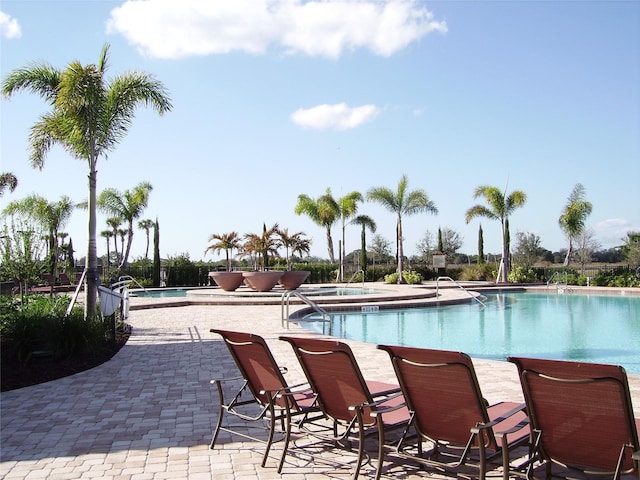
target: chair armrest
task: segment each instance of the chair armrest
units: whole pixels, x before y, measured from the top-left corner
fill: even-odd
[[[221,382],[240,380],[244,380],[244,377],[240,376],[238,377],[229,377],[221,379],[214,379],[210,380],[210,384],[223,383]]]
[[[471,433],[478,434],[482,430],[493,427],[501,422],[526,409],[526,405],[523,403],[520,404],[491,421],[486,423],[480,423],[474,427],[471,428]],[[508,430],[500,433],[511,433],[518,430],[529,424],[528,420],[522,424],[523,422],[518,423],[518,425]]]
[[[402,397],[402,392],[398,391],[397,393],[384,397],[379,400],[375,400],[371,403],[364,403],[360,405],[352,406],[348,407],[350,411],[354,411],[358,409],[371,408],[376,408],[376,410],[372,410],[369,414],[373,417],[394,411],[395,411],[401,408],[406,407],[406,403],[403,401],[393,405],[383,405],[387,402],[396,398]]]
[[[281,395],[291,395],[304,392],[311,389],[307,383],[301,383],[294,385],[286,387],[288,388],[283,388],[271,390],[264,390],[264,389],[259,392],[262,394],[270,394],[273,398],[277,397]],[[303,386],[305,388],[299,388]],[[299,390],[293,390],[297,388]]]

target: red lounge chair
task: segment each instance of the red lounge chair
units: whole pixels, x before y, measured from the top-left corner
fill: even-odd
[[[503,402],[488,406],[482,395],[472,362],[468,355],[458,352],[385,345],[377,346],[389,354],[411,415],[411,424],[418,434],[418,442],[415,446],[407,442],[400,442],[397,454],[410,458],[425,466],[457,473],[470,467],[478,470],[480,480],[484,479],[492,461],[497,459],[503,467],[503,478],[509,480],[509,474],[524,476],[522,464],[517,472],[510,464],[510,450],[528,443],[530,433],[523,403]],[[426,440],[429,447],[425,450],[423,444]]]
[[[398,386],[380,382],[369,382],[365,381],[349,346],[338,341],[312,338],[299,338],[283,336],[279,338],[291,344],[312,389],[316,393],[320,409],[333,423],[329,428],[322,431],[306,430],[311,436],[337,444],[345,444],[349,446],[355,440],[358,445],[357,461],[352,479],[357,479],[365,457],[365,436],[376,435],[378,442],[378,461],[375,479],[381,478],[385,447],[385,432],[407,426],[409,416]]]
[[[280,425],[279,433],[283,435],[284,444],[277,472],[281,471],[290,439],[292,421],[304,418],[312,422],[314,418],[307,418],[308,414],[319,411],[315,406],[315,396],[310,389],[297,386],[293,391],[282,375],[287,370],[278,366],[263,338],[254,334],[213,329],[209,330],[222,337],[241,374],[243,382],[241,388],[232,396],[231,400],[225,400],[223,385],[226,381],[240,380],[238,377],[210,381],[217,386],[219,401],[219,412],[210,447],[214,448],[218,435],[221,430],[252,440],[266,443],[262,466],[266,465],[269,452],[276,435],[276,425]],[[261,428],[266,420],[268,434],[266,440],[248,434],[222,423],[225,413],[243,421],[252,423],[257,428]]]
[[[579,362],[510,357],[509,360],[517,365],[533,432],[534,454],[545,463],[547,479],[551,476],[553,465],[558,465],[565,469],[603,475],[609,475],[616,479],[625,474],[638,473],[638,461],[640,457],[640,443],[638,437],[640,420],[634,418],[627,377],[624,369],[619,366]]]

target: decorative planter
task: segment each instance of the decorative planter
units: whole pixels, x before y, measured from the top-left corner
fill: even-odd
[[[209,272],[209,277],[213,279],[217,285],[225,291],[234,291],[244,282],[243,272],[231,272],[224,271],[220,272]]]
[[[242,272],[245,282],[253,289],[259,292],[263,292],[270,291],[277,283],[284,273],[283,271],[256,271],[252,272]]]
[[[284,289],[289,290],[294,290],[298,288],[307,278],[311,272],[302,270],[291,270],[285,272],[278,282]]]

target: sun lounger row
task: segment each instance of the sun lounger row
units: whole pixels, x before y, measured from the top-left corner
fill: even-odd
[[[278,365],[264,339],[255,334],[212,329],[224,341],[240,372],[240,377],[214,380],[219,398],[219,410],[210,448],[214,448],[222,431],[267,443],[261,466],[266,466],[273,443],[279,439],[283,443],[277,468],[278,474],[282,471],[287,455],[300,455],[299,450],[318,445],[342,446],[355,451],[350,466],[354,480],[369,459],[372,442],[376,447],[375,479],[380,478],[385,464],[402,472],[400,465],[418,465],[426,470],[482,479],[501,468],[503,479],[556,475],[558,466],[567,471],[603,474],[615,479],[624,474],[638,474],[640,420],[634,419],[626,374],[621,366],[522,358],[509,358],[517,366],[525,400],[524,405],[506,401],[490,405],[484,400],[471,359],[465,353],[386,345],[377,346],[388,354],[399,384],[365,381],[350,346],[337,340],[283,336],[279,338],[291,345],[307,380],[305,384],[289,385],[283,377],[287,370]],[[266,435],[254,436],[232,424],[232,419],[266,426]],[[293,434],[309,439],[309,444],[289,448]],[[239,387],[229,396],[228,382]]]

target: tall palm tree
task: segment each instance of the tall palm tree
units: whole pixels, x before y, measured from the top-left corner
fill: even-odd
[[[586,218],[592,213],[592,204],[585,200],[585,190],[582,184],[578,183],[574,187],[570,195],[559,219],[559,223],[560,227],[566,236],[569,242],[567,253],[564,262],[565,267],[570,265],[573,252],[573,242],[582,236],[586,227]]]
[[[298,195],[298,202],[295,208],[295,214],[305,214],[317,225],[325,228],[328,251],[331,263],[335,263],[335,258],[334,254],[333,241],[331,233],[331,228],[336,222],[339,216],[339,206],[331,194],[330,188],[327,188],[326,193],[317,199],[314,199],[305,194]]]
[[[89,167],[88,180],[88,242],[85,268],[87,272],[86,313],[92,315],[96,314],[98,277],[97,268],[97,162],[116,146],[125,135],[134,117],[135,108],[139,105],[151,106],[161,115],[171,110],[172,106],[164,85],[147,74],[136,72],[122,74],[109,81],[105,79],[108,61],[109,45],[105,43],[97,64],[83,65],[77,61],[71,62],[65,70],[59,70],[46,63],[33,64],[11,71],[2,82],[1,92],[4,97],[8,98],[18,91],[24,90],[38,94],[51,105],[51,111],[43,115],[31,128],[30,141],[30,163],[35,168],[42,169],[48,152],[54,144],[59,144],[75,158],[86,161]]]
[[[421,189],[411,191],[407,191],[407,186],[408,180],[406,175],[403,175],[400,180],[396,191],[395,192],[388,188],[384,187],[377,187],[370,189],[367,193],[367,199],[380,204],[388,210],[394,213],[397,218],[396,230],[397,262],[398,283],[403,283],[403,238],[402,220],[403,216],[421,213],[428,213],[437,214],[438,210],[434,202],[430,200],[425,191]]]
[[[368,263],[366,247],[366,229],[368,228],[372,233],[376,233],[377,226],[374,220],[370,217],[366,215],[358,215],[353,219],[351,223],[361,226],[361,245],[360,258],[361,268],[364,273],[364,278],[366,278],[367,264]]]
[[[356,191],[354,191],[338,199],[337,202],[339,209],[339,216],[341,221],[342,235],[340,258],[340,268],[339,273],[340,277],[340,281],[344,281],[345,254],[346,250],[345,245],[345,231],[348,220],[357,214],[358,207],[358,203],[363,201],[364,199],[361,193]]]
[[[305,253],[309,254],[311,241],[304,238],[305,233],[301,231],[290,234],[289,233],[287,228],[278,230],[281,245],[285,248],[285,256],[288,271],[293,269],[293,258],[296,253],[304,254]],[[291,257],[288,255],[291,251]]]
[[[488,206],[480,205],[476,205],[467,210],[466,215],[466,223],[477,217],[485,217],[490,219],[499,220],[501,225],[502,249],[502,258],[498,274],[497,281],[507,282],[509,270],[509,259],[510,255],[509,248],[508,219],[514,210],[522,206],[526,203],[527,195],[522,191],[518,190],[511,192],[508,196],[496,187],[483,185],[476,188],[473,195],[474,199],[483,197]]]
[[[150,230],[153,228],[154,224],[153,220],[149,219],[143,219],[145,220],[140,220],[138,223],[138,228],[143,229],[145,232],[146,236],[145,259],[148,259],[148,251],[150,243]]]
[[[238,232],[232,230],[232,232],[220,234],[212,234],[208,240],[210,242],[217,241],[208,246],[204,253],[211,251],[215,253],[218,253],[223,250],[225,251],[226,259],[226,270],[231,272],[230,252],[232,255],[233,249],[240,249],[242,244]]]
[[[120,218],[115,217],[111,217],[106,220],[107,225],[112,228],[112,236],[114,240],[114,249],[116,264],[120,264],[120,256],[118,252],[118,247],[117,243],[119,228],[122,222]]]
[[[5,213],[11,214],[15,212],[19,212],[27,215],[32,218],[48,232],[48,241],[49,269],[51,274],[55,275],[57,272],[58,259],[60,255],[59,233],[62,228],[67,225],[76,206],[69,197],[64,195],[56,202],[50,202],[38,195],[31,195],[21,200],[10,202],[5,209]]]
[[[140,217],[148,204],[150,193],[154,187],[148,182],[141,182],[132,189],[121,192],[114,188],[109,188],[102,191],[98,197],[97,202],[98,208],[107,213],[123,220],[127,225],[127,245],[123,252],[122,258],[119,267],[127,267],[134,233],[134,221]]]
[[[14,173],[9,172],[0,173],[0,197],[2,197],[4,193],[5,189],[9,189],[12,193],[17,187],[18,184],[18,180]]]

